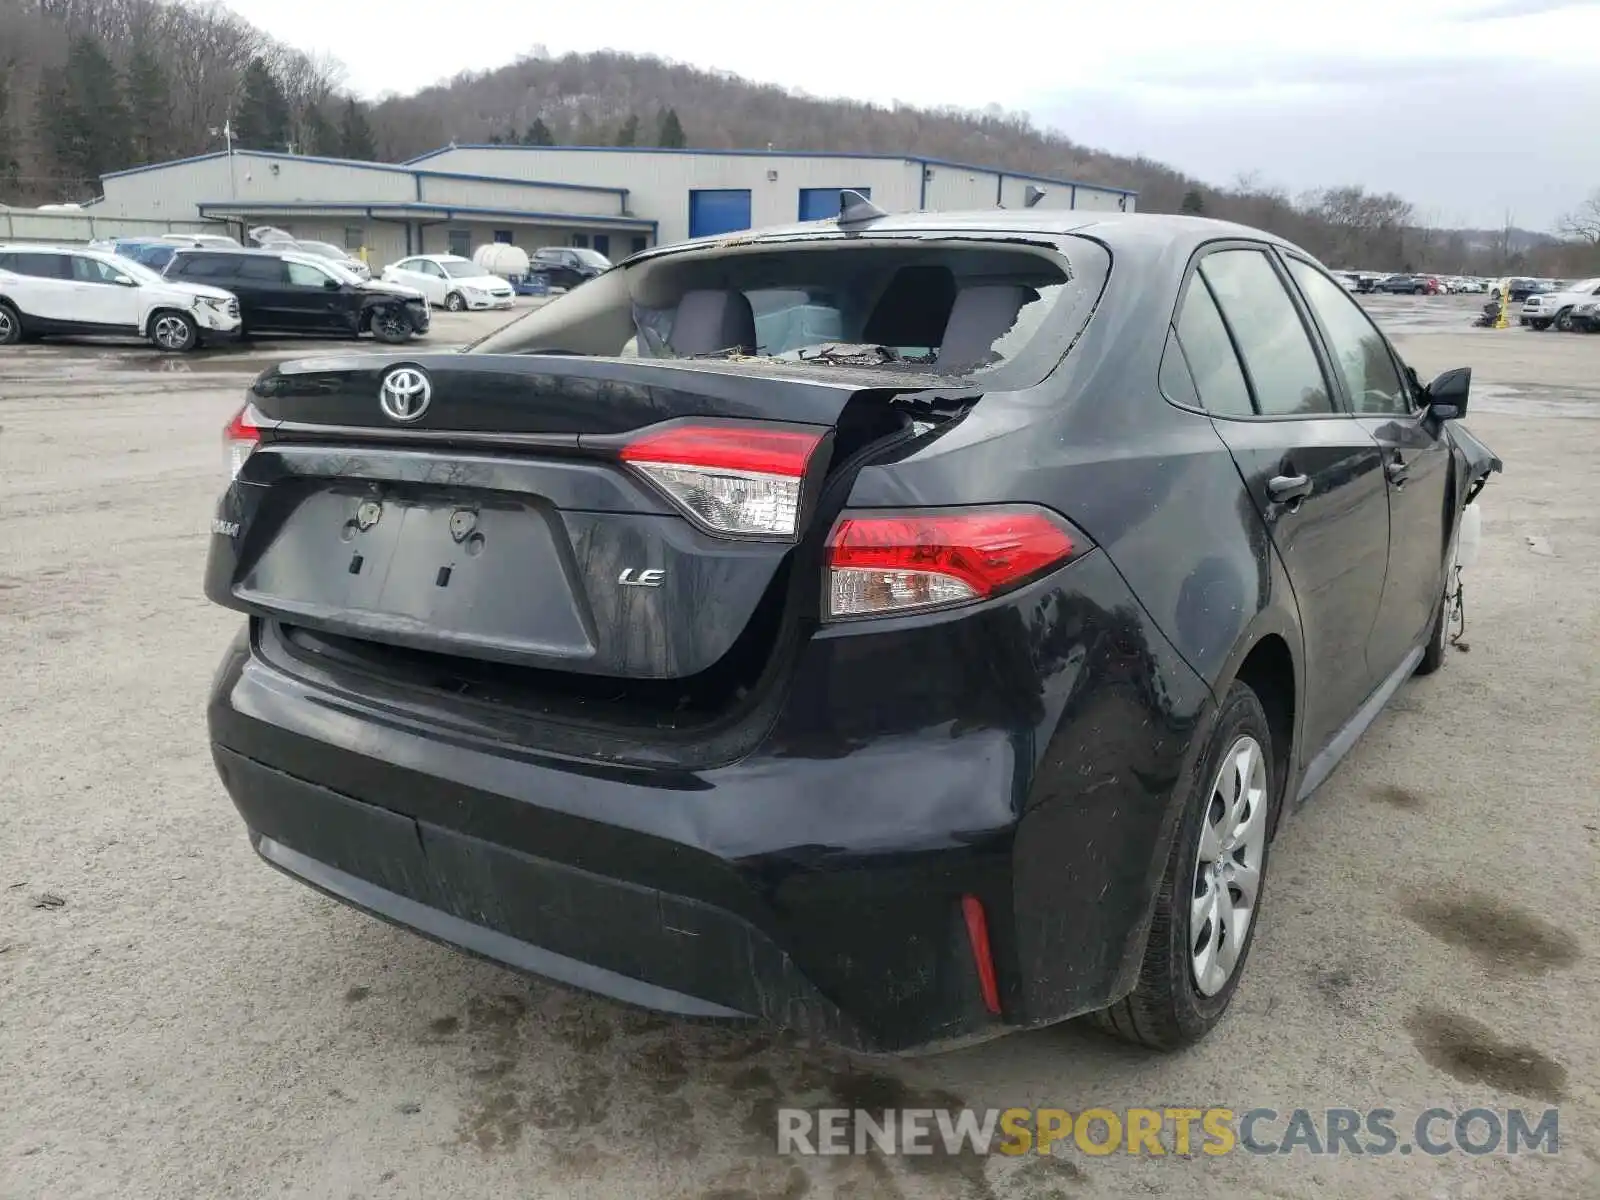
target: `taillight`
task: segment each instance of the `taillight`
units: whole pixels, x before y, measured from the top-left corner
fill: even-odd
[[[1087,542],[1053,513],[1034,507],[993,508],[876,515],[865,512],[847,512],[836,522],[828,543],[828,617],[857,617],[946,607],[981,600],[1015,587],[1087,550]]]
[[[702,525],[717,533],[792,538],[797,532],[803,481],[811,458],[822,439],[822,434],[785,429],[764,430],[747,426],[680,425],[646,434],[622,448],[621,458],[656,483]]]
[[[236,479],[250,454],[257,448],[260,440],[260,427],[253,421],[250,404],[246,404],[228,423],[223,429],[223,439],[225,462],[229,470],[229,480]]]

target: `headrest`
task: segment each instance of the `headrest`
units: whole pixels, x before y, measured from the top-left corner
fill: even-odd
[[[736,349],[752,355],[756,352],[757,341],[754,317],[749,301],[740,291],[694,290],[684,294],[677,307],[669,340],[674,352],[686,356]]]
[[[990,351],[994,343],[1013,327],[1022,308],[1039,297],[1035,290],[1024,285],[1006,284],[964,287],[956,297],[937,357],[937,364],[943,367],[969,367],[985,365],[990,360]]]

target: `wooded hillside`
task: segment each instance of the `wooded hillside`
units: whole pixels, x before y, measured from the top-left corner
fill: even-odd
[[[0,204],[89,199],[100,174],[117,168],[223,148],[225,122],[240,146],[353,158],[401,160],[451,142],[766,148],[922,155],[1136,189],[1144,211],[1184,211],[1236,220],[1284,235],[1336,266],[1449,273],[1571,275],[1600,273],[1600,247],[1576,218],[1566,239],[1514,229],[1475,231],[1430,229],[1406,200],[1351,184],[1294,197],[1254,176],[1219,187],[1143,157],[1128,157],[1078,144],[1065,132],[1036,128],[1025,114],[924,109],[810,97],[726,74],[611,52],[551,57],[536,49],[506,68],[464,75],[416,93],[366,104],[341,91],[342,67],[329,56],[310,56],[276,42],[220,5],[164,0],[0,0]]]

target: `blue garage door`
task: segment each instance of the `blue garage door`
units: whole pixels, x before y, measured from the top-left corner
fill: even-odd
[[[799,219],[805,221],[836,218],[840,211],[840,194],[843,189],[835,188],[811,188],[799,190]],[[869,200],[871,193],[870,188],[864,187],[848,189],[856,191]]]
[[[751,227],[751,192],[747,189],[716,189],[712,190],[692,190],[689,194],[689,237],[704,236],[747,229]]]

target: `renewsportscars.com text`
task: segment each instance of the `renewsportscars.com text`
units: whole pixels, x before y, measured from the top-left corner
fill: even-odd
[[[1559,1153],[1559,1110],[1429,1109],[1407,1118],[1388,1108],[1248,1109],[1165,1107],[1069,1110],[1056,1108],[859,1110],[784,1108],[777,1112],[777,1150],[783,1154],[820,1155],[880,1154],[1051,1154],[1059,1147],[1094,1156],[1118,1154],[1157,1156],[1169,1154],[1350,1155],[1354,1156]]]

